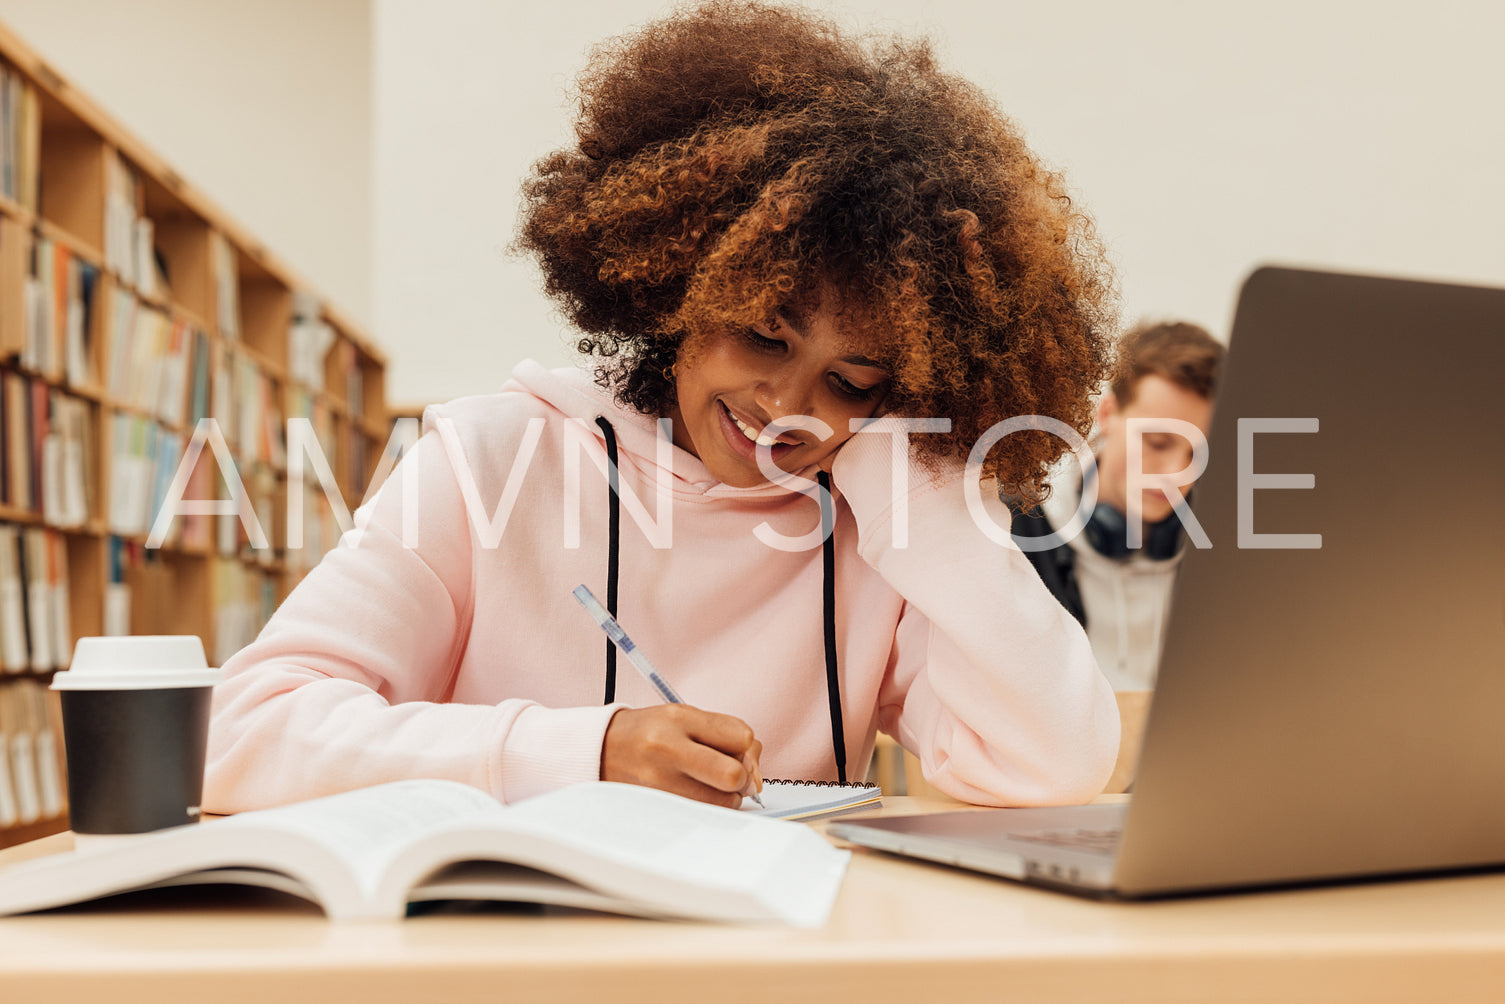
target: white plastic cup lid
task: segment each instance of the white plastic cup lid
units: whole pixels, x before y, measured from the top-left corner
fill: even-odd
[[[221,680],[221,670],[208,666],[201,640],[196,636],[144,636],[86,637],[78,640],[69,669],[55,674],[50,688],[55,690],[94,690],[161,689],[212,686]]]

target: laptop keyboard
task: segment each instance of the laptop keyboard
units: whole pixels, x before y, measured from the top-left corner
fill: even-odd
[[[1122,832],[1121,828],[1103,829],[1082,829],[1049,831],[1021,834],[1010,834],[1010,838],[1051,845],[1087,849],[1097,851],[1112,851],[1116,847]]]

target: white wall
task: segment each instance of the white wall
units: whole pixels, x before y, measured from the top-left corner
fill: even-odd
[[[1126,320],[1147,315],[1193,319],[1226,338],[1237,285],[1256,262],[1272,261],[1505,284],[1505,117],[1498,108],[1505,84],[1497,47],[1505,32],[1505,4],[1265,0],[1258,4],[1156,0],[871,0],[824,4],[845,24],[931,33],[949,66],[992,89],[1047,161],[1065,170],[1083,204],[1093,212],[1120,268]],[[560,323],[540,296],[531,266],[503,257],[526,164],[567,139],[565,90],[590,44],[666,9],[654,0],[564,0],[558,3],[490,3],[483,0],[376,0],[376,318],[395,361],[394,400],[425,401],[496,387],[519,356],[566,360]]]
[[[361,0],[0,0],[0,20],[100,107],[152,149],[360,325],[371,327],[370,3]]]
[[[374,0],[374,308],[378,334],[389,353],[388,399],[400,405],[425,403],[498,387],[517,359],[530,356],[558,365],[570,359],[561,327],[540,294],[536,269],[506,254],[521,181],[532,160],[565,141],[570,133],[562,111],[565,74],[580,64],[583,48],[600,33],[599,24],[620,24],[610,8],[631,9],[631,3],[497,3],[490,0]]]

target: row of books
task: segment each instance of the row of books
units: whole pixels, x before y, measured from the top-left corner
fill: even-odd
[[[35,514],[54,527],[83,527],[98,509],[98,467],[95,404],[18,371],[0,371],[0,410],[5,432],[0,438],[0,505]],[[167,499],[192,434],[131,412],[114,412],[108,418],[110,489],[103,512],[110,533],[132,536],[146,535]],[[228,382],[245,405],[218,426],[226,449],[236,450],[235,438],[243,445],[238,455],[229,455],[235,476],[250,493],[257,511],[269,520],[275,509],[276,471],[285,468],[285,444],[279,411],[270,400],[270,387],[253,365],[236,369],[240,379]],[[206,442],[179,499],[198,500],[227,497],[228,478],[219,469],[211,443]],[[165,542],[206,548],[210,545],[209,527],[204,517],[182,516]],[[319,443],[332,465],[336,454],[331,422],[324,418]],[[227,543],[222,529],[220,551],[233,554],[248,544],[243,531],[238,542]],[[345,483],[362,490],[358,477]],[[346,426],[358,442],[364,438]],[[362,451],[345,451],[359,457]]]
[[[100,270],[73,255],[66,246],[38,237],[33,247],[33,273],[26,284],[26,338],[18,359],[21,367],[56,382],[64,379],[71,386],[92,386],[98,377],[91,337],[96,300],[102,312],[106,353],[105,389],[111,400],[176,427],[192,427],[203,417],[215,417],[228,444],[244,459],[269,463],[279,469],[285,465],[285,440],[277,382],[248,354],[227,345],[216,364],[216,344],[209,334],[183,319],[139,299],[132,291],[110,283],[98,297]],[[304,347],[292,356],[297,367],[294,382],[314,390],[325,387],[325,359],[335,331],[322,321],[304,331],[320,330],[324,338],[292,338]],[[334,369],[343,383],[352,416],[357,425],[364,411],[363,376],[353,344],[339,341]],[[349,465],[343,474],[351,485],[362,481],[366,467],[365,444],[356,436],[345,453]],[[0,241],[18,235],[0,229]],[[334,455],[333,444],[326,441],[326,455]]]
[[[53,380],[66,379],[73,386],[93,384],[95,378],[91,349],[92,317],[99,274],[98,268],[73,254],[67,246],[37,235],[32,243],[29,268],[24,290],[25,340],[20,356],[20,365]]]
[[[111,150],[107,155],[105,187],[105,264],[125,286],[139,290],[145,297],[166,297],[169,293],[167,281],[155,253],[155,230],[153,221],[141,212],[144,202],[144,187],[141,172]]]
[[[108,530],[113,534],[140,536],[148,534],[167,497],[173,479],[184,456],[184,439],[182,434],[141,416],[123,412],[111,415],[110,438],[110,494],[106,517]],[[170,543],[189,543],[193,540],[191,532],[184,540],[184,525],[191,518],[185,517],[174,529]]]
[[[12,67],[0,62],[0,193],[34,211],[38,202],[38,191],[40,140],[40,113],[37,93],[34,87]]]
[[[239,650],[252,642],[275,610],[279,598],[275,578],[266,571],[230,559],[216,559],[212,565],[211,594],[214,613],[214,636],[211,657],[212,665],[222,665]]]
[[[253,641],[272,614],[279,599],[276,573],[234,558],[210,557],[206,579],[193,578],[193,595],[189,595],[181,575],[183,566],[132,542],[113,537],[110,554],[110,591],[106,595],[106,634],[149,633],[172,633],[180,622],[162,618],[164,611],[180,610],[183,605],[204,602],[212,624],[212,641],[206,639],[206,652],[214,665],[222,665],[237,651]],[[137,617],[131,615],[134,606],[140,606]]]
[[[100,307],[104,311],[107,358],[106,391],[113,400],[174,425],[191,425],[210,413],[213,341],[207,333],[141,300],[128,289],[110,285]],[[25,287],[25,338],[19,354],[19,366],[49,379],[77,386],[91,386],[98,377],[91,338],[100,272],[96,267],[72,254],[67,247],[38,236],[32,245],[32,268]],[[271,381],[248,355],[231,352],[217,374],[219,403],[215,413],[233,446],[247,429],[245,438],[264,460],[276,458],[279,416],[274,405]],[[0,230],[0,240],[25,239],[19,227]]]
[[[67,544],[62,534],[49,528],[0,523],[0,666],[7,675],[29,671],[46,672],[65,666],[71,657],[71,630]]]
[[[312,427],[320,449],[333,467],[337,454],[337,426],[334,412],[321,397],[302,386],[293,385],[288,396],[288,419],[306,419]]]
[[[307,419],[313,428],[318,445],[333,474],[344,488],[345,497],[363,498],[368,488],[369,465],[373,450],[362,428],[355,421],[339,422],[332,411],[321,398],[295,386],[289,396],[289,419]],[[309,460],[304,458],[305,478],[315,480]]]
[[[344,468],[340,473],[343,483],[353,486],[356,497],[362,497],[367,489],[370,469],[368,465],[372,458],[373,451],[370,442],[360,429],[351,424],[345,427],[346,439],[348,448],[344,455]]]
[[[236,252],[226,237],[218,231],[210,231],[210,265],[216,296],[216,318],[220,333],[228,338],[236,339],[240,337],[239,278]]]
[[[0,437],[0,504],[39,515],[53,526],[72,527],[84,525],[94,510],[97,488],[92,403],[14,370],[0,373],[0,415],[3,419],[4,435]]]
[[[289,570],[300,573],[308,571],[330,550],[337,544],[343,531],[339,518],[333,505],[319,486],[311,480],[299,497],[290,499],[290,504],[300,506],[301,524],[298,528],[299,540],[290,540],[283,553]]]
[[[109,636],[144,634],[177,633],[181,631],[180,622],[171,619],[173,612],[199,601],[207,588],[210,606],[222,605],[228,596],[233,601],[242,601],[247,591],[227,589],[222,583],[227,579],[234,581],[235,573],[218,567],[243,565],[238,559],[209,557],[214,569],[207,584],[195,578],[190,587],[180,576],[183,565],[164,552],[146,547],[141,541],[112,536],[107,539],[106,585],[103,600],[102,634]],[[271,609],[257,604],[257,615],[261,619],[250,632],[252,638],[270,615]],[[265,578],[267,573],[260,569],[246,567],[245,572]],[[232,625],[239,622],[243,615],[232,615],[227,619]],[[245,639],[246,629],[233,636]]]
[[[64,534],[44,527],[0,523],[0,666],[5,678],[65,668],[71,658],[73,641],[70,608],[68,542]],[[235,558],[212,558],[208,587],[215,628],[216,665],[253,640],[274,610],[279,598],[274,574]],[[132,633],[132,605],[137,591],[149,614],[194,600],[183,593],[182,582],[174,578],[173,566],[139,543],[112,536],[108,544],[108,580],[104,596],[103,634],[122,635]]]
[[[219,427],[223,441],[217,457],[214,443],[204,438],[185,485],[174,494],[173,484],[189,448],[192,433],[132,412],[110,412],[104,432],[108,449],[109,491],[102,512],[109,533],[138,538],[150,534],[158,515],[168,503],[228,498],[234,480],[248,493],[262,530],[280,548],[283,513],[279,475],[286,463],[283,434],[266,420],[265,382],[252,371],[241,370],[255,406],[250,420],[232,418]],[[51,527],[81,527],[100,510],[96,404],[14,370],[0,372],[0,416],[4,417],[4,435],[0,437],[0,505],[38,515]],[[365,495],[370,443],[362,430],[349,423],[337,423],[330,409],[312,394],[294,393],[294,405],[311,424],[328,473],[338,477],[346,500],[358,500]],[[162,544],[245,555],[250,548],[263,563],[277,557],[271,548],[258,548],[238,516],[220,516],[217,531],[206,514],[176,515]],[[307,567],[332,546],[340,533],[332,504],[324,497],[317,456],[303,456],[305,484],[316,495],[294,502],[303,508],[306,546],[293,558],[299,567]],[[235,448],[228,440],[236,429],[244,440],[261,440],[249,456],[223,452]],[[235,468],[232,473],[220,469],[222,456]]]
[[[277,472],[264,463],[238,464],[207,437],[201,438],[193,464],[184,470],[185,483],[175,489],[175,481],[194,447],[192,437],[135,414],[117,413],[111,417],[110,495],[106,518],[110,534],[150,539],[159,518],[170,506],[164,534],[151,542],[155,545],[247,558],[264,565],[273,563],[281,556],[283,543],[281,485]],[[236,501],[236,490],[246,493],[253,519],[243,519],[238,510],[213,514],[189,512],[194,502],[224,500]],[[225,471],[220,458],[226,458],[233,470]]]
[[[329,368],[335,382],[343,393],[351,416],[358,422],[365,415],[364,400],[364,377],[354,345],[347,341],[341,341],[332,352],[332,364]]]
[[[150,535],[163,509],[171,503],[174,510],[158,545],[198,551],[213,550],[222,555],[235,555],[266,565],[284,557],[293,569],[307,569],[336,544],[343,529],[335,504],[328,497],[314,462],[306,463],[301,497],[288,488],[289,499],[283,499],[284,482],[265,465],[237,467],[234,475],[249,501],[254,523],[235,512],[214,515],[186,512],[191,501],[231,499],[230,488],[209,445],[204,445],[181,490],[173,494],[173,481],[189,452],[181,434],[136,416],[120,414],[113,417],[112,474],[107,523],[110,533],[137,538]],[[287,522],[291,517],[284,504],[297,507],[298,539],[289,541]],[[251,536],[257,528],[265,536],[262,542]],[[358,500],[363,492],[359,487],[351,495]]]
[[[336,342],[336,332],[321,316],[321,305],[315,296],[300,290],[293,295],[293,315],[288,332],[289,373],[292,380],[318,391],[326,390],[326,358]]]
[[[128,290],[113,286],[109,299],[107,347],[109,359],[107,389],[111,399],[177,426],[194,423],[209,414],[209,404],[212,343],[208,334],[160,309],[144,304]]]
[[[66,810],[66,787],[57,696],[49,691],[41,680],[23,678],[0,682],[0,828],[59,818]]]
[[[285,438],[278,383],[246,353],[227,346],[217,351],[214,340],[206,332],[141,301],[128,291],[117,288],[110,294],[108,332],[109,359],[107,388],[110,398],[174,427],[194,428],[205,417],[214,417],[228,446],[244,460],[265,462],[279,469],[285,465]]]
[[[279,494],[279,482],[273,472],[265,466],[253,466],[239,472],[242,488],[249,500],[255,523],[250,524],[238,514],[217,515],[216,552],[223,556],[235,556],[264,565],[273,564],[283,553],[284,530],[282,525],[283,501]],[[250,535],[257,528],[266,539],[260,543]]]
[[[132,633],[132,614],[129,569],[142,563],[145,550],[140,543],[112,536],[107,538],[107,556],[106,579],[102,604],[102,621],[101,634],[108,636],[124,636]]]
[[[227,348],[214,371],[209,414],[216,419],[227,444],[243,462],[265,464],[277,470],[286,469],[286,445],[283,407],[280,398],[280,385],[246,354]]]
[[[240,554],[255,546],[238,516],[186,512],[192,502],[232,498],[229,479],[233,478],[250,497],[257,520],[271,539],[276,479],[266,468],[237,468],[228,476],[221,470],[212,443],[204,442],[181,490],[173,492],[174,479],[187,460],[191,441],[179,432],[142,417],[121,412],[112,416],[110,496],[106,522],[110,533],[133,537],[150,536],[164,507],[172,506],[171,519],[157,545],[200,551],[216,548],[221,554]],[[269,561],[276,557],[269,547],[256,553],[260,560]]]
[[[247,353],[227,344],[218,350],[209,334],[140,301],[128,292],[116,289],[111,307],[108,393],[114,399],[175,426],[195,427],[201,418],[214,417],[228,446],[243,460],[266,463],[278,469],[285,467],[285,434],[279,384]]]
[[[365,376],[355,344],[345,340],[337,339],[335,329],[319,316],[320,305],[312,296],[300,293],[294,295],[294,317],[289,330],[289,369],[291,379],[316,391],[327,391],[342,395],[350,414],[358,422],[365,414]]]

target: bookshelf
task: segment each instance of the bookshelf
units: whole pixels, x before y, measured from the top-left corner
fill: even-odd
[[[353,323],[244,229],[0,25],[0,847],[66,828],[59,715],[47,682],[67,664],[77,637],[101,634],[195,634],[216,666],[254,637],[271,612],[338,537],[340,526],[310,450],[321,452],[348,512],[359,506],[390,442],[382,354]],[[243,487],[254,521],[233,512],[191,512],[192,501],[232,500],[236,483]],[[290,508],[301,512],[302,546],[287,535]],[[289,469],[305,470],[302,492],[289,488]]]

